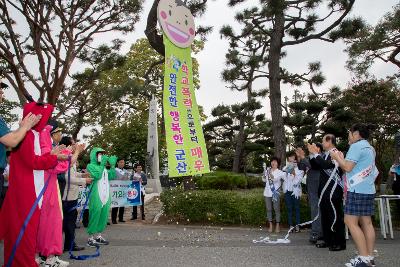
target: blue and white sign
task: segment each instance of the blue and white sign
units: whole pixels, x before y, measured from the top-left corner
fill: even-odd
[[[128,204],[128,206],[137,206],[142,205],[141,190],[141,185],[139,181],[131,181],[128,188],[127,192],[127,196],[126,200]]]
[[[109,181],[110,187],[111,207],[121,207],[134,206],[138,206],[142,205],[141,190],[140,191],[141,185],[139,181],[114,180],[113,181]],[[87,196],[89,192],[85,187],[81,187],[79,192],[78,201],[78,209],[82,209],[82,208],[85,203]]]

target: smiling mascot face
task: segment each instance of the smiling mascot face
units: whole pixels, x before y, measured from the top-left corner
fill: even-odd
[[[188,8],[184,4],[181,0],[160,0],[158,7],[158,19],[162,29],[169,39],[173,43],[177,46],[183,48],[189,47],[193,41],[195,36],[195,27],[194,20],[193,16]]]

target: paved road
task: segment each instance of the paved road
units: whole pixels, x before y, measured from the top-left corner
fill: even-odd
[[[266,235],[265,230],[245,228],[231,228],[173,225],[153,225],[137,223],[133,224],[121,224],[109,226],[104,235],[110,240],[111,245],[101,248],[101,257],[85,261],[71,261],[71,266],[116,266],[120,267],[141,266],[262,266],[304,267],[309,266],[342,266],[353,254],[355,250],[353,243],[348,240],[348,250],[339,252],[330,252],[326,249],[318,249],[307,243],[308,235],[306,231],[291,235],[291,243],[286,245],[265,245],[253,244],[252,240]],[[377,260],[378,266],[400,266],[400,232],[395,232],[396,240],[384,240],[378,235],[377,246],[379,253]],[[85,229],[78,229],[78,243],[83,244],[86,238]],[[93,249],[87,249],[86,252],[93,252]],[[63,260],[67,258],[67,254],[62,256]]]

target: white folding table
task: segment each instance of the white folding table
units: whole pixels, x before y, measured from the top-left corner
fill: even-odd
[[[383,215],[384,213],[383,227],[382,226],[382,219],[381,222],[381,231],[384,227],[384,239],[386,239],[386,233],[390,233],[391,240],[392,239],[394,239],[392,222],[390,204],[390,200],[400,200],[400,195],[381,195],[377,197],[380,198],[384,201],[381,201],[380,206],[381,204],[381,210],[384,210]],[[384,202],[386,203],[381,203]]]

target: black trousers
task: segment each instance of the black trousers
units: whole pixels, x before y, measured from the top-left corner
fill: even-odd
[[[82,223],[85,228],[87,228],[89,223],[89,209],[85,209],[83,214]]]
[[[119,221],[123,221],[124,211],[124,207],[115,207],[113,208],[112,209],[112,215],[111,213],[112,222],[116,222],[117,216],[118,214],[118,217]],[[119,210],[119,215],[118,213]]]
[[[394,194],[396,195],[400,195],[400,175],[395,174],[396,176],[396,181],[393,181],[392,188]],[[396,205],[397,212],[399,217],[400,217],[400,201],[395,201]]]
[[[64,191],[66,186],[66,182],[64,178],[64,180],[60,179],[62,180],[58,180],[59,187],[61,198],[63,197]]]
[[[144,194],[141,194],[142,205],[140,206],[142,219],[144,220],[145,219],[144,206],[144,196],[145,198]],[[132,209],[133,207],[132,214],[132,219],[137,219],[137,206],[133,206]]]
[[[76,209],[75,209],[71,211],[69,210],[77,205],[77,200],[74,200],[70,201],[63,201],[63,230],[65,234],[64,246],[64,250],[68,250],[75,244],[72,244],[75,234],[76,222],[78,213]]]
[[[323,238],[325,242],[329,247],[334,246],[346,246],[345,229],[343,207],[343,189],[339,186],[337,186],[333,194],[332,198],[333,208],[330,202],[330,195],[332,187],[330,184],[325,192],[321,200],[320,209],[322,230],[323,234]],[[333,232],[331,226],[334,221],[335,217],[334,212],[334,208],[336,212],[336,221],[333,227]],[[334,181],[331,181],[332,186]]]

